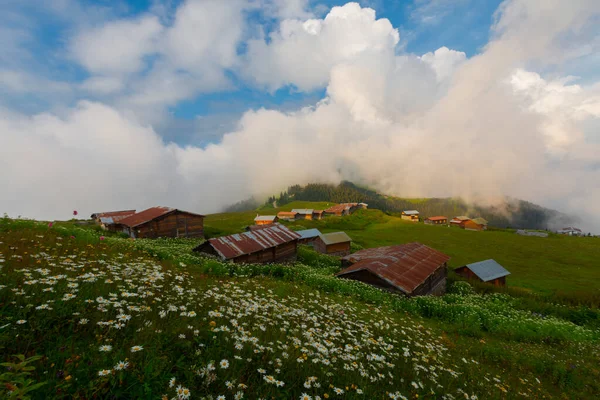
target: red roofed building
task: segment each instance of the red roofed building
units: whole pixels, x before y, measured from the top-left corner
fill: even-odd
[[[448,221],[447,217],[443,216],[436,216],[432,217],[429,217],[424,220],[424,223],[433,225],[446,224],[448,223]]]
[[[188,237],[199,238],[203,237],[203,224],[204,216],[202,215],[167,207],[153,207],[130,216],[119,221],[118,226],[131,237],[136,238],[180,237]]]
[[[299,234],[280,224],[265,225],[252,227],[250,231],[237,234],[210,239],[195,248],[194,251],[215,255],[224,261],[232,261],[235,263],[266,263],[273,262],[292,261],[296,259],[298,241],[301,237]]]
[[[355,211],[359,209],[367,209],[368,205],[364,203],[342,203],[329,208],[324,211],[324,215],[344,216],[352,214]]]
[[[361,281],[382,289],[394,292],[398,292],[408,296],[426,295],[430,294],[439,295],[445,293],[447,272],[447,263],[450,257],[425,245],[416,242],[407,244],[374,248],[362,250],[342,258],[342,265],[347,267],[336,276]]]

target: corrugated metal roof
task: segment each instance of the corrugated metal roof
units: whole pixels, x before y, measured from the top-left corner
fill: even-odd
[[[489,259],[475,263],[466,265],[470,270],[484,282],[486,282],[505,276],[510,275],[510,272],[508,271],[493,259]]]
[[[134,214],[135,214],[135,210],[121,210],[123,211],[119,211],[101,212],[92,214],[91,217],[92,219],[99,218],[107,218],[111,217],[115,220],[123,219]]]
[[[308,214],[312,214],[314,210],[312,209],[292,209],[291,213],[292,212],[296,212],[295,213],[304,215]]]
[[[335,244],[340,243],[350,242],[353,240],[344,232],[333,232],[335,233],[331,233],[321,234],[320,236],[321,240],[327,245]]]
[[[189,214],[198,216],[203,217],[203,215],[191,213],[189,212],[168,207],[157,207],[153,207],[132,215],[118,222],[131,228],[144,224],[157,218],[163,216],[172,212],[178,211]]]
[[[472,219],[472,221],[480,225],[487,225],[488,223],[488,221],[483,218],[480,217]]]
[[[301,236],[301,239],[305,239],[318,237],[321,233],[318,229],[314,228],[313,229],[309,229],[297,231],[295,232]]]
[[[456,217],[455,217],[451,220],[463,221],[470,220],[470,218],[466,216],[458,216]]]
[[[268,216],[258,216],[253,220],[256,221],[273,221],[278,217],[274,215],[270,215]]]
[[[272,225],[266,225],[262,228],[254,229],[249,232],[209,239],[208,242],[223,259],[232,259],[243,255],[250,254],[300,239],[300,235],[286,227],[280,224],[274,224]],[[193,250],[197,250],[206,244],[203,244]]]
[[[416,210],[406,210],[402,212],[403,214],[408,215],[417,215],[420,213]]]
[[[415,242],[406,244],[361,250],[343,258],[344,261],[353,263],[353,265],[337,274],[339,276],[362,270],[367,270],[385,280],[405,293],[410,294],[430,276],[446,263],[451,257],[420,243]]]
[[[346,210],[350,210],[353,206],[354,207],[358,206],[358,203],[342,203],[331,207],[326,210],[325,211],[325,212],[330,213],[341,213]]]
[[[443,216],[436,216],[432,217],[428,217],[426,220],[436,221],[443,220],[447,220],[447,217]]]

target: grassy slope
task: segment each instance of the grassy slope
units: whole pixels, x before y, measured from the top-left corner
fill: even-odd
[[[523,394],[536,398],[592,398],[598,389],[597,346],[565,342],[560,347],[505,341],[490,335],[476,338],[445,332],[445,323],[406,315],[386,308],[362,303],[346,296],[321,293],[304,285],[265,278],[213,278],[197,273],[195,267],[157,259],[131,248],[136,242],[120,239],[100,241],[95,233],[79,229],[68,231],[49,230],[26,223],[0,232],[1,284],[6,285],[0,292],[0,339],[1,361],[7,361],[11,354],[42,355],[42,359],[33,362],[32,378],[47,384],[33,393],[34,398],[88,398],[92,397],[155,398],[166,392],[171,398],[175,390],[167,385],[171,377],[192,390],[192,396],[226,394],[229,400],[237,390],[246,391],[246,397],[298,398],[301,392],[335,398],[388,399],[386,392],[398,391],[409,398],[438,398],[442,392],[460,398],[463,389],[481,399],[516,398]],[[311,359],[320,357],[308,343],[325,339],[320,330],[328,331],[334,347],[354,355],[362,365],[374,365],[366,372],[390,370],[393,375],[374,383],[343,367],[342,355],[330,366],[315,364]],[[124,311],[133,318],[120,330],[97,326],[96,321],[116,320],[117,308],[110,306],[107,311],[97,310],[99,303],[88,304],[85,299],[110,298],[109,292],[130,305],[149,309]],[[257,340],[256,346],[244,341],[242,351],[234,351],[234,334],[214,329],[224,326],[235,333],[232,317]],[[217,362],[227,359],[231,365],[226,369],[218,367],[209,381],[195,373],[212,361]],[[180,317],[178,311],[160,319],[157,312],[170,304],[198,313],[196,317]],[[265,383],[256,368],[264,368],[286,383],[281,390]],[[66,275],[67,281],[58,277],[51,293],[39,290],[50,286],[41,282],[43,275],[40,268],[47,268],[50,276]],[[105,377],[98,376],[98,370],[111,368],[118,360],[127,360],[130,366],[124,371],[113,370]],[[305,388],[303,383],[308,376],[316,376],[322,388]],[[393,367],[367,358],[368,354],[384,354]],[[249,385],[246,389],[228,390],[224,384],[228,380]],[[177,244],[182,248],[189,247],[186,242],[148,241],[149,246]],[[164,280],[149,280],[148,270],[164,272]],[[97,349],[102,344],[112,344],[113,351],[104,354]],[[150,294],[143,297],[123,297],[122,291]],[[333,396],[333,385],[347,391],[343,396]],[[133,345],[144,345],[143,352],[133,353],[128,349]],[[34,310],[38,304],[49,304],[52,311]],[[60,300],[68,292],[78,295],[74,300]],[[394,350],[383,351],[386,342],[395,343]],[[282,358],[281,345],[290,353],[290,359]],[[292,335],[304,343],[300,346],[292,346]],[[307,353],[307,362],[300,364],[295,360]],[[361,387],[365,393],[359,396],[351,385]],[[78,287],[69,289],[66,282],[78,282]],[[415,388],[413,382],[423,382],[425,389]],[[85,326],[78,323],[81,318],[91,319]],[[314,335],[306,335],[308,328],[317,329]],[[281,364],[279,373],[270,361]],[[18,319],[27,320],[24,325],[16,325]],[[0,394],[9,387],[0,384]],[[458,374],[456,379],[449,375],[450,370]],[[429,393],[430,387],[436,390],[436,396]],[[436,364],[436,372],[426,370]],[[113,282],[105,281],[107,272]],[[416,375],[417,366],[425,367]],[[271,352],[259,346],[273,347]]]
[[[377,210],[358,211],[348,218],[330,217],[320,221],[298,221],[287,224],[294,229],[316,227],[325,232],[341,230],[346,231],[356,243],[364,247],[372,247],[417,241],[431,246],[451,256],[450,266],[455,267],[489,258],[493,258],[509,270],[508,284],[543,293],[558,291],[596,294],[600,293],[599,283],[600,275],[600,238],[578,238],[553,235],[547,238],[525,237],[504,230],[481,232],[475,232],[441,226],[430,226],[403,221],[399,218],[386,215]],[[209,234],[226,234],[239,232],[246,226],[252,223],[256,211],[239,213],[217,214],[207,216],[205,226]],[[324,203],[294,202],[274,211],[305,207],[310,208],[324,207]]]

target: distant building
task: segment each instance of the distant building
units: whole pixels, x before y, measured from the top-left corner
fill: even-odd
[[[278,217],[274,215],[262,216],[257,215],[255,219],[254,220],[255,225],[267,225],[272,224],[278,222]]]
[[[506,276],[510,275],[510,272],[508,271],[493,259],[489,259],[487,260],[470,264],[455,269],[455,273],[468,279],[475,279],[481,282],[489,283],[495,286],[500,286],[504,287],[506,284]]]
[[[556,232],[559,234],[571,236],[583,236],[584,234],[582,230],[578,228],[574,227],[566,227]]]
[[[416,242],[400,245],[381,247],[361,250],[342,258],[342,266],[347,268],[337,274],[338,277],[357,280],[361,281],[382,289],[410,296],[425,295],[431,294],[436,295],[444,294],[446,289],[447,265],[450,257],[425,245]]]
[[[518,230],[515,232],[519,235],[526,236],[546,237],[548,237],[548,233],[546,232],[531,231],[525,230]]]
[[[210,239],[193,249],[193,251],[215,255],[223,261],[231,261],[235,263],[263,263],[292,261],[296,259],[297,255],[297,247],[300,235],[281,224],[270,224],[272,225],[256,226],[248,232],[215,238]]]
[[[448,221],[447,217],[443,216],[436,216],[432,217],[429,217],[424,220],[425,225],[426,224],[437,225],[443,225],[448,223]]]
[[[344,232],[336,232],[332,233],[321,234],[314,240],[314,249],[321,253],[336,256],[345,256],[350,254],[351,238]]]
[[[135,214],[135,210],[125,210],[121,211],[116,211],[104,212],[96,213],[92,214],[90,218],[94,220],[95,223],[99,225],[104,229],[115,231],[117,228],[119,221],[128,217]]]
[[[344,216],[349,215],[359,209],[367,209],[368,205],[365,203],[342,203],[331,207],[325,210],[324,213],[325,215],[334,216]]]
[[[482,230],[487,230],[488,222],[488,221],[483,218],[480,217],[472,219],[473,222],[481,226],[482,228]]]
[[[469,217],[465,216],[457,216],[450,220],[450,225],[452,226],[456,226],[464,229],[465,227],[466,222],[471,220]]]
[[[313,209],[292,209],[291,213],[296,213],[296,220],[300,220],[304,219],[308,220],[312,220],[314,211]]]
[[[182,237],[186,237],[199,238],[203,237],[203,224],[204,216],[202,215],[167,207],[154,207],[129,216],[119,221],[117,225],[123,232],[134,238]]]
[[[321,233],[318,229],[314,228],[313,229],[309,229],[297,231],[295,232],[300,235],[299,244],[313,245],[314,241],[321,235]]]
[[[320,220],[322,219],[324,214],[324,210],[313,210],[313,219],[316,220]]]
[[[290,212],[282,211],[277,214],[278,219],[281,220],[289,221],[293,221],[296,219],[297,213],[298,212]]]
[[[461,227],[466,230],[477,231],[482,231],[486,229],[486,226],[478,224],[479,223],[474,222],[474,220],[466,220],[468,221],[464,221],[464,223]]]
[[[419,212],[416,210],[404,210],[401,215],[401,219],[410,221],[414,222],[418,222],[419,220]]]

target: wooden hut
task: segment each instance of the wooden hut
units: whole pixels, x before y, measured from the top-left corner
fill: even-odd
[[[321,233],[318,229],[314,228],[313,229],[309,229],[297,231],[295,232],[300,235],[299,244],[313,245],[315,241],[321,234]]]
[[[367,204],[363,203],[342,203],[336,205],[329,208],[324,211],[324,215],[335,216],[345,216],[351,214],[358,209],[367,209]]]
[[[200,238],[203,237],[203,224],[204,216],[202,215],[176,209],[167,207],[153,207],[130,216],[119,221],[118,225],[123,232],[128,234],[132,238],[184,237]]]
[[[319,252],[325,254],[336,256],[345,256],[351,253],[350,252],[351,238],[344,232],[333,232],[335,233],[320,234],[314,242],[314,248]]]
[[[255,225],[267,225],[275,223],[279,222],[278,221],[278,217],[274,215],[262,216],[257,215],[254,220]]]
[[[451,257],[417,242],[400,245],[364,249],[342,258],[342,266],[347,267],[336,275],[339,277],[361,281],[382,289],[408,296],[426,295],[430,294],[439,295],[446,293],[447,263]]]
[[[448,221],[447,217],[443,216],[435,216],[433,217],[429,217],[424,220],[425,225],[426,224],[435,225],[444,225],[448,223]]]
[[[256,226],[250,231],[237,234],[210,239],[193,249],[195,251],[214,255],[224,261],[231,261],[235,263],[263,263],[293,261],[297,258],[297,247],[300,235],[281,224],[270,224],[272,225]]]
[[[296,220],[303,220],[301,219],[312,220],[313,218],[313,214],[314,210],[312,209],[292,209],[291,213],[296,213]]]
[[[472,220],[466,220],[462,226],[465,230],[478,231],[482,231],[485,229],[484,226],[477,223]]]
[[[320,220],[322,219],[324,214],[324,210],[313,210],[313,215],[312,219],[315,220]]]
[[[295,212],[290,212],[282,211],[277,214],[278,220],[293,221],[296,219],[297,213]]]
[[[481,226],[482,228],[482,230],[487,230],[488,222],[488,221],[481,217],[476,218],[472,219],[473,222]]]
[[[455,269],[455,273],[468,279],[474,279],[483,282],[502,287],[506,286],[506,277],[511,273],[493,259],[489,259],[482,261],[466,265]]]
[[[115,211],[95,213],[90,217],[95,223],[99,225],[104,229],[114,231],[116,230],[119,222],[124,219],[134,214],[135,214],[135,210],[125,210],[121,211]]]
[[[401,219],[410,221],[414,222],[418,222],[419,220],[419,212],[416,210],[406,210],[401,212]]]
[[[470,220],[470,218],[466,216],[457,216],[450,220],[450,226],[454,226],[459,227],[464,229],[465,225],[466,222]]]

